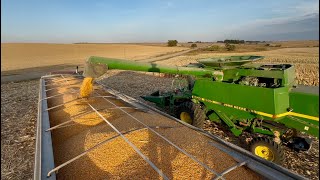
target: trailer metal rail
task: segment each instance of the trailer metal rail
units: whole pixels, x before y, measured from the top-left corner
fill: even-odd
[[[112,96],[105,96],[95,92],[93,98],[101,98],[114,107],[105,108],[103,109],[115,110],[119,113],[122,113],[144,126],[143,128],[136,129],[131,131],[137,131],[143,129],[147,129],[151,132],[200,165],[205,169],[215,174],[215,179],[225,179],[225,175],[242,166],[246,166],[258,174],[267,179],[307,179],[280,166],[256,156],[245,150],[221,139],[216,136],[196,127],[192,126],[157,109],[147,105],[137,100],[105,86],[99,83],[99,86]],[[81,75],[56,74],[41,77],[40,81],[39,100],[37,127],[36,148],[35,159],[34,178],[35,180],[44,179],[57,179],[56,173],[62,168],[87,154],[89,152],[109,142],[118,137],[120,137],[129,145],[133,148],[138,155],[142,158],[164,179],[169,179],[159,168],[128,139],[124,135],[131,132],[122,132],[113,125],[109,120],[99,113],[99,109],[95,107],[88,101],[86,101],[87,105],[92,109],[89,111],[80,112],[77,116],[78,117],[94,112],[109,126],[118,134],[110,138],[104,140],[71,159],[67,160],[61,164],[55,164],[54,159],[53,146],[51,132],[58,128],[67,127],[73,120],[66,121],[50,128],[49,115],[49,111],[67,104],[71,102],[80,100],[79,98],[48,108],[47,99],[56,98],[63,95],[55,95],[47,97],[47,81],[49,80],[60,83],[65,82],[64,86],[71,86],[71,81],[65,76],[82,79]],[[220,173],[213,169],[203,162],[155,130],[157,127],[150,126],[144,123],[125,109],[131,109],[129,108],[137,109],[152,114],[159,114],[180,123],[182,127],[187,127],[192,129],[211,139],[207,144],[216,148],[227,154],[239,163],[226,169]],[[113,103],[110,99],[118,99],[123,101],[131,106],[119,106]],[[78,92],[77,90],[70,88],[70,92],[64,93],[74,94]]]

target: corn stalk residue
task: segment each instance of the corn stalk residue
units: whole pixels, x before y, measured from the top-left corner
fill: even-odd
[[[93,78],[89,77],[85,77],[83,81],[80,89],[80,97],[84,98],[89,97],[91,93],[93,90]]]

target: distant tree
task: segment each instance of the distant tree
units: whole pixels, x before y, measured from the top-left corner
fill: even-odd
[[[220,46],[217,45],[213,45],[209,47],[205,50],[210,51],[219,51],[220,50]]]
[[[168,46],[170,47],[177,46],[178,42],[177,40],[168,40]]]
[[[203,43],[201,41],[197,41],[194,43]]]
[[[269,44],[270,47],[281,47],[281,44],[271,44],[273,43]]]
[[[228,43],[225,43],[225,47],[227,50],[228,51],[234,51],[236,47],[234,46],[236,45],[232,45]]]
[[[194,43],[191,41],[187,42],[190,43]]]
[[[197,46],[197,44],[193,44],[192,43],[191,48],[196,48]]]
[[[224,40],[224,43],[235,44],[243,44],[246,42],[243,40],[231,40],[228,39]]]
[[[245,41],[245,43],[253,44],[257,44],[262,42],[260,41]]]

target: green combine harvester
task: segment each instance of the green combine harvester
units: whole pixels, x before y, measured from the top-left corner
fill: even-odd
[[[99,57],[90,57],[86,63],[83,76],[88,77],[97,78],[106,73],[107,69],[117,69],[182,75],[187,78],[188,86],[176,89],[171,92],[155,92],[150,95],[142,96],[143,99],[154,103],[159,107],[169,110],[170,114],[174,115],[181,120],[197,127],[202,128],[204,121],[208,119],[214,122],[226,125],[231,132],[236,136],[240,136],[244,131],[252,133],[254,137],[250,144],[250,148],[251,152],[260,157],[279,164],[283,162],[284,158],[284,154],[281,146],[285,145],[297,151],[306,151],[310,149],[311,145],[311,140],[298,134],[305,134],[319,137],[319,87],[298,85],[295,84],[295,70],[293,65],[287,64],[262,64],[250,63],[265,58],[261,56],[229,56],[231,57],[212,58],[199,60],[198,63],[193,63],[183,67],[159,65],[152,63],[140,63],[133,61],[114,59]]]

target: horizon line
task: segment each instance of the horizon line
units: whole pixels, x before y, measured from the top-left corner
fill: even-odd
[[[149,42],[71,42],[67,43],[59,42],[24,42],[20,41],[22,42],[1,42],[1,44],[6,44],[4,43],[11,44],[15,44],[13,43],[19,44],[25,43],[23,44],[142,44],[146,43],[150,44],[155,43],[167,43],[167,41]],[[273,42],[290,41],[319,41],[319,39],[300,39],[282,40],[252,40],[236,39],[227,39],[229,40],[241,40],[248,41],[267,42]],[[198,42],[194,41],[178,41],[178,43],[216,43],[220,43],[218,41],[223,41],[225,40],[219,40],[217,41],[203,41]]]

